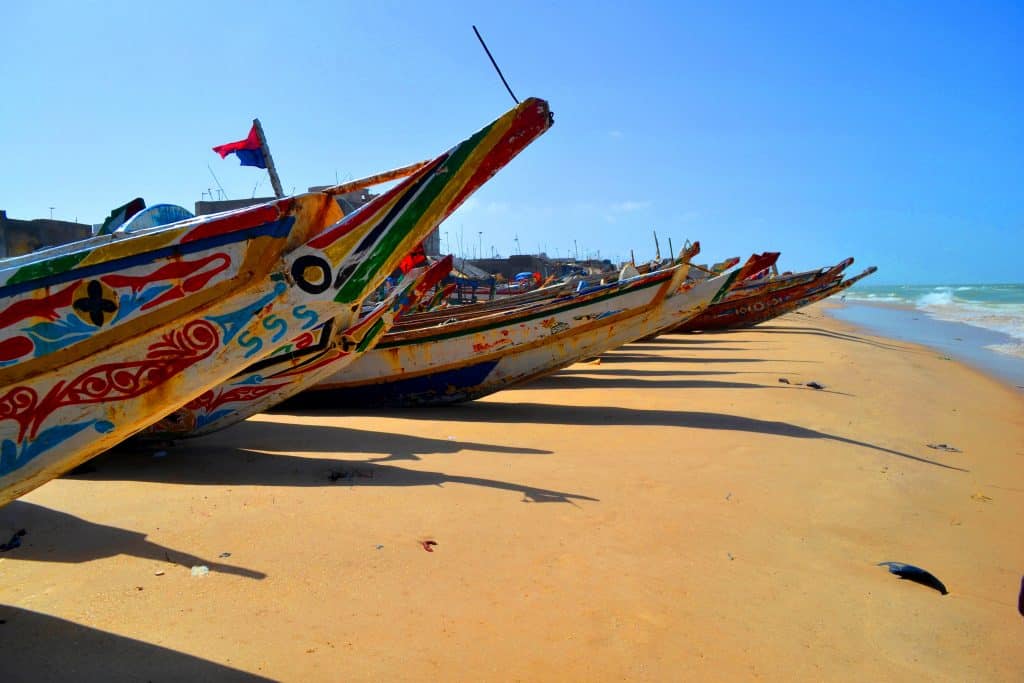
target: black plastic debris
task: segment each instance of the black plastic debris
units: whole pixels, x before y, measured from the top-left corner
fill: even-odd
[[[779,383],[786,384],[790,384],[790,381],[786,378],[779,378],[778,381]]]
[[[437,541],[431,540],[424,540],[419,542],[424,550],[428,552],[434,552],[433,547],[438,545]]]
[[[20,529],[14,533],[8,542],[0,545],[0,552],[5,552],[20,547],[21,543],[21,537],[25,536],[27,532],[25,529]]]
[[[939,579],[929,572],[917,566],[896,562],[881,562],[877,566],[886,566],[890,573],[898,576],[902,579],[908,580],[934,589],[938,591],[943,595],[948,594],[948,591],[943,583]]]
[[[962,450],[953,446],[943,443],[928,443],[927,447],[937,450],[956,453],[962,453]]]
[[[807,387],[817,390],[822,390],[826,387],[815,381],[813,381],[806,383]]]
[[[1024,576],[1022,576],[1021,582],[1021,586],[1018,599],[1018,610],[1021,615],[1024,616]]]

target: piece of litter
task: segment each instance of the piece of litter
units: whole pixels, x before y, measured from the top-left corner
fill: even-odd
[[[0,552],[5,552],[20,547],[21,543],[21,537],[25,536],[27,532],[25,529],[20,529],[14,533],[8,542],[0,545]]]
[[[731,562],[732,561],[735,559],[733,555],[731,553],[727,553],[728,558]]]
[[[789,380],[786,378],[779,378],[778,381],[779,383],[788,384],[786,385],[791,384]]]
[[[221,552],[218,557],[221,558],[227,558],[229,557],[233,554],[229,552]]]
[[[135,587],[137,591],[143,591],[144,589],[144,587],[142,586],[137,586]]]
[[[166,450],[162,450],[154,452],[152,457],[157,458],[167,457],[168,453]]]
[[[158,570],[154,572],[155,577],[156,576],[162,576],[166,573],[162,570]]]
[[[815,381],[813,381],[806,383],[807,387],[817,390],[822,390],[826,387]]]
[[[953,446],[943,443],[927,443],[927,447],[937,450],[956,453],[962,453],[962,450]]]
[[[886,566],[891,573],[904,579],[938,590],[942,595],[946,595],[948,591],[945,586],[939,579],[929,572],[919,567],[912,565],[896,562],[880,562],[877,566]]]
[[[990,497],[979,492],[971,494],[971,499],[981,502],[991,502],[993,499]]]
[[[375,546],[376,550],[380,550],[384,548],[385,547],[381,544],[378,544]]]
[[[198,566],[193,566],[191,569],[191,576],[196,577],[200,576],[204,576],[210,573],[210,571],[208,567],[204,565],[200,565]]]
[[[455,441],[455,437],[451,435],[449,435],[448,437],[447,435],[447,440],[451,441]]]
[[[436,541],[432,540],[425,540],[420,542],[422,547],[428,552],[434,552],[432,547],[438,545]]]
[[[731,498],[731,492],[728,492],[725,498],[726,501],[729,501]]]

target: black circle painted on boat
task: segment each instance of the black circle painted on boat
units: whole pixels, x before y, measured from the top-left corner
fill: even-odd
[[[327,290],[330,286],[332,278],[330,264],[324,259],[318,256],[307,254],[296,259],[292,264],[291,273],[297,284],[303,291],[313,294],[319,294]],[[319,282],[312,282],[306,276],[306,270],[314,268],[320,271],[322,277]]]

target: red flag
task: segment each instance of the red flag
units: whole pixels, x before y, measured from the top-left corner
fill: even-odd
[[[244,140],[224,144],[211,148],[223,158],[234,152],[243,166],[254,166],[266,169],[266,163],[255,124],[254,123],[248,135]]]

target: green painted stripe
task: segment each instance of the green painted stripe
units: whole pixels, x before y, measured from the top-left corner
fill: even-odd
[[[73,268],[92,252],[85,251],[56,257],[27,265],[21,268],[7,280],[6,285],[13,285],[64,272]]]
[[[356,350],[361,353],[365,351],[372,346],[373,342],[380,337],[385,327],[384,319],[378,318],[361,340],[357,346]]]
[[[723,299],[729,292],[734,281],[740,272],[740,270],[736,270],[731,274],[712,300],[709,305],[717,303]]]
[[[369,257],[363,261],[336,296],[334,301],[341,302],[353,301],[362,297],[364,292],[372,286],[372,281],[379,276],[383,264],[394,252],[401,241],[416,228],[419,222],[446,186],[453,181],[471,153],[477,148],[497,122],[494,122],[481,130],[458,146],[441,167],[447,171],[442,175],[434,174],[416,198],[407,205],[401,214],[374,247]]]
[[[455,331],[448,333],[441,333],[428,337],[390,342],[384,341],[376,346],[379,349],[405,346],[437,341],[472,334],[506,326],[512,324],[530,321],[610,299],[629,292],[638,291],[654,286],[661,286],[665,281],[660,279],[643,285],[639,285],[624,291],[612,291],[594,299],[589,299],[583,302],[568,302],[560,307],[545,309],[524,317],[511,317],[482,326],[460,331]]]

